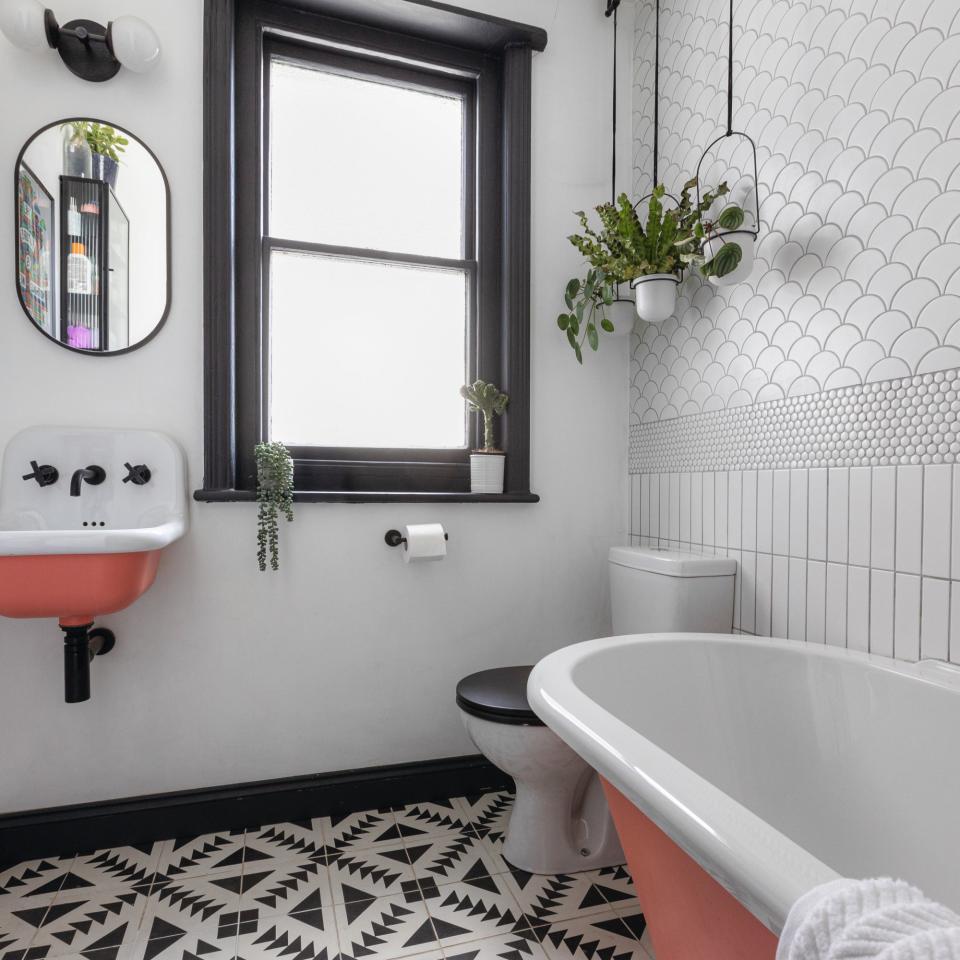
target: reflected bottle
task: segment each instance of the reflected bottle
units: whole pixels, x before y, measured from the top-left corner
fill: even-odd
[[[86,138],[83,125],[79,123],[64,124],[63,151],[63,171],[66,176],[92,178],[92,152]]]

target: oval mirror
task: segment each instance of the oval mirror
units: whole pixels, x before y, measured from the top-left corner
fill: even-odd
[[[116,354],[132,350],[152,339],[166,318],[170,296],[169,188],[162,167],[147,146],[129,132],[113,124],[86,118],[73,118],[52,123],[35,133],[20,151],[16,168],[16,266],[19,300],[29,319],[42,333],[69,349],[90,354]]]

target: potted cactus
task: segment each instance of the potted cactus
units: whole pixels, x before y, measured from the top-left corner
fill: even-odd
[[[484,423],[484,444],[481,449],[472,451],[470,456],[471,470],[471,493],[499,494],[503,492],[504,478],[505,452],[495,447],[493,430],[494,416],[502,415],[506,409],[509,398],[494,385],[478,379],[471,385],[465,385],[460,388],[460,394],[467,402],[470,409],[482,414]]]

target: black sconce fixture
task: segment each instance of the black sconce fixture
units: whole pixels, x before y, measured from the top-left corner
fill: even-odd
[[[48,47],[56,49],[69,70],[77,76],[92,82],[103,82],[115,76],[122,66],[135,72],[143,73],[153,69],[160,57],[160,44],[155,32],[146,22],[135,16],[120,16],[105,26],[92,20],[76,19],[60,27],[52,10],[44,6],[40,0],[5,0],[0,9],[0,29],[10,42],[24,50],[33,51]]]

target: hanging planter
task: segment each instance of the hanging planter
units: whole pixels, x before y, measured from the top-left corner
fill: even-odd
[[[611,334],[618,337],[628,336],[632,333],[637,316],[635,301],[624,296],[619,296],[606,306],[606,316],[613,328]]]
[[[750,276],[755,258],[756,234],[748,230],[742,229],[714,233],[704,242],[704,253],[708,260],[718,264],[722,263],[728,258],[737,260],[736,266],[729,272],[709,274],[709,278],[716,286],[728,286],[742,282]],[[740,253],[738,259],[732,250],[733,245],[740,249]]]
[[[675,274],[650,274],[650,275],[638,277],[631,281],[636,300],[636,314],[646,322],[661,323],[675,313],[680,278]]]

